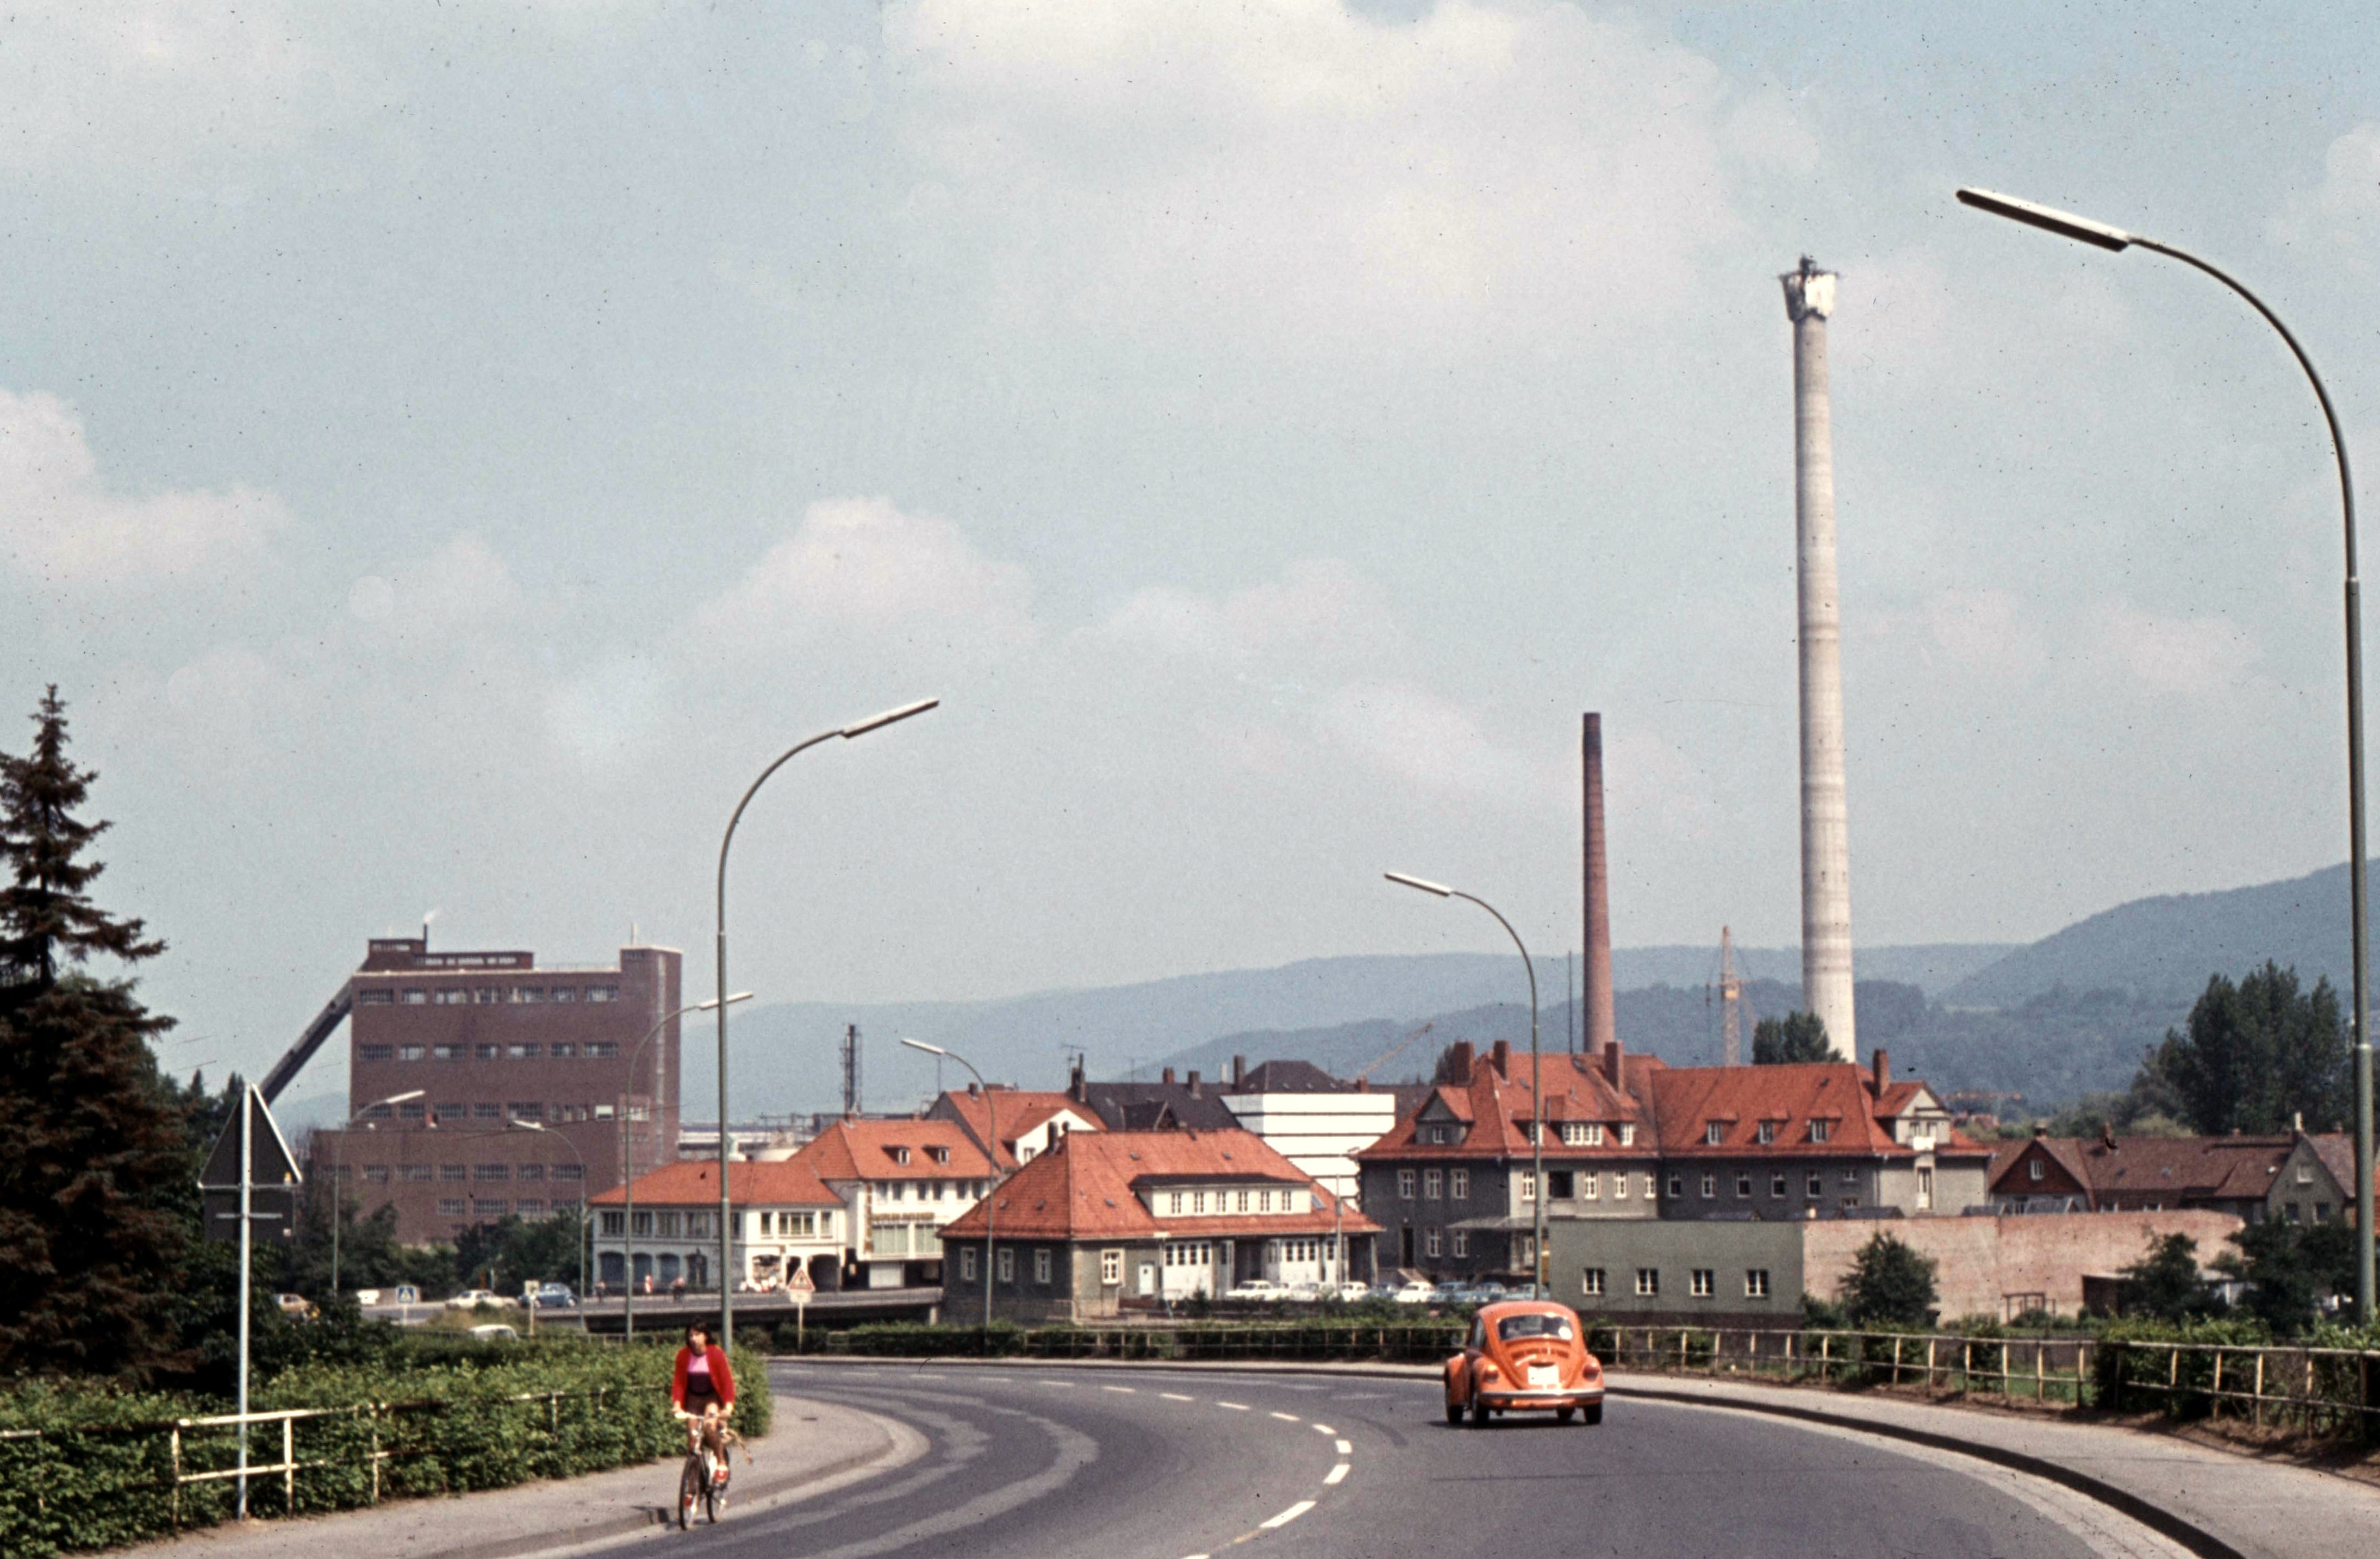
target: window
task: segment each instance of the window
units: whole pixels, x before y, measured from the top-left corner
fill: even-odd
[[[412,989],[400,992],[400,1003],[407,1005],[421,1005],[427,1003],[428,994],[425,990]]]
[[[2040,1157],[2034,1157],[2028,1162],[2028,1175],[2031,1181],[2039,1182],[2046,1178],[2046,1164]]]
[[[1768,1269],[1747,1269],[1744,1277],[1744,1293],[1747,1298],[1764,1299],[1770,1296],[1770,1275]]]
[[[423,1059],[426,1054],[424,1046],[419,1045],[404,1045],[396,1047],[395,1058],[401,1061],[419,1061]]]
[[[359,1045],[357,1053],[358,1060],[370,1062],[385,1062],[394,1058],[394,1046],[390,1045]]]
[[[432,1166],[426,1165],[407,1165],[400,1167],[400,1179],[408,1182],[421,1182],[430,1180],[434,1177]]]
[[[570,1003],[577,1000],[577,987],[559,986],[551,988],[550,995],[551,1000],[556,1003]]]
[[[1934,1198],[1934,1169],[1930,1166],[1920,1166],[1917,1171],[1916,1179],[1917,1206],[1922,1209],[1931,1209]]]
[[[1673,1170],[1670,1173],[1668,1193],[1673,1199],[1682,1199],[1684,1194],[1684,1178],[1682,1171]]]
[[[443,1044],[432,1046],[431,1053],[433,1059],[442,1061],[461,1060],[468,1055],[468,1047],[456,1045]]]
[[[484,1061],[492,1061],[497,1059],[500,1054],[500,1046],[493,1044],[484,1044],[474,1046],[474,1053],[477,1059]]]
[[[610,1104],[600,1104],[592,1106],[592,1118],[601,1121],[616,1119],[616,1107]]]
[[[711,1237],[710,1220],[713,1215],[707,1212],[687,1214],[686,1220],[686,1236],[692,1239],[703,1239]]]
[[[577,1047],[575,1044],[567,1042],[560,1042],[550,1045],[550,1055],[555,1058],[574,1058],[577,1054]]]
[[[551,1208],[555,1215],[575,1214],[580,1209],[581,1203],[577,1199],[563,1199],[557,1198],[552,1202]]]
[[[1119,1249],[1102,1250],[1100,1260],[1101,1282],[1103,1286],[1121,1286],[1123,1279],[1123,1251]]]
[[[1564,1170],[1548,1170],[1548,1187],[1547,1193],[1549,1200],[1567,1201],[1575,1195],[1575,1172]]]
[[[1468,1230],[1456,1228],[1451,1231],[1451,1254],[1458,1259],[1468,1256]]]
[[[508,1103],[507,1111],[512,1119],[536,1121],[544,1118],[545,1107],[541,1102],[516,1102]]]
[[[364,1179],[370,1183],[388,1183],[392,1178],[390,1166],[383,1165],[370,1165],[364,1168]]]
[[[1013,1284],[1014,1280],[1014,1248],[1003,1246],[998,1249],[995,1263],[996,1282]]]
[[[960,1276],[963,1282],[972,1283],[977,1280],[977,1251],[971,1247],[964,1247],[960,1253]]]
[[[522,1181],[540,1181],[545,1178],[546,1166],[539,1164],[518,1165],[516,1171],[516,1178]]]
[[[1441,1256],[1442,1251],[1440,1228],[1432,1225],[1425,1230],[1425,1243],[1426,1254],[1432,1259]]]
[[[624,1213],[606,1211],[601,1215],[601,1231],[603,1236],[617,1237],[625,1233],[625,1222]]]
[[[1449,1172],[1450,1182],[1449,1189],[1450,1198],[1455,1200],[1467,1200],[1469,1196],[1469,1173],[1467,1169],[1456,1168]]]
[[[503,997],[502,990],[495,987],[483,987],[473,990],[473,999],[476,1004],[491,1005],[499,1003]]]
[[[1814,1143],[1826,1143],[1829,1139],[1829,1121],[1819,1118],[1813,1118],[1809,1123],[1809,1141]]]
[[[1655,1195],[1655,1177],[1650,1170],[1645,1172],[1643,1179],[1643,1188],[1644,1195],[1646,1200],[1652,1200]]]
[[[1423,1171],[1423,1196],[1429,1200],[1440,1200],[1443,1193],[1443,1172],[1436,1167]]]
[[[1776,1122],[1768,1120],[1762,1120],[1756,1126],[1756,1139],[1759,1143],[1766,1144],[1773,1143],[1776,1139]]]
[[[468,1106],[460,1103],[440,1103],[435,1107],[435,1119],[440,1122],[460,1122],[468,1118]]]
[[[1178,1215],[1183,1212],[1183,1195],[1180,1191],[1168,1192],[1168,1214]]]
[[[389,1005],[395,1002],[395,992],[385,989],[358,991],[356,999],[358,1005]]]
[[[509,997],[514,1003],[542,1003],[546,997],[544,988],[538,986],[516,986],[510,988]]]
[[[1712,1297],[1715,1292],[1715,1273],[1713,1269],[1691,1269],[1690,1277],[1690,1292],[1693,1297],[1703,1298]]]
[[[1050,1283],[1052,1267],[1050,1250],[1046,1247],[1037,1247],[1034,1251],[1034,1279],[1037,1284],[1046,1286]]]
[[[1398,1190],[1401,1200],[1412,1200],[1415,1198],[1418,1177],[1416,1171],[1409,1167],[1398,1170]]]
[[[1519,1178],[1520,1190],[1520,1200],[1524,1202],[1534,1202],[1536,1197],[1536,1181],[1534,1172],[1522,1172]]]
[[[1598,1267],[1589,1267],[1583,1270],[1582,1295],[1592,1298],[1600,1297],[1606,1292],[1606,1269]]]
[[[434,994],[434,1003],[440,1005],[457,1005],[468,1004],[469,998],[468,990],[456,988],[436,990]]]
[[[1204,1214],[1207,1210],[1207,1193],[1203,1190],[1193,1190],[1191,1194],[1191,1213],[1196,1214]]]
[[[1840,1199],[1841,1207],[1847,1210],[1856,1210],[1861,1204],[1861,1198],[1855,1191],[1843,1194]],[[2155,1211],[2159,1209],[2154,1205],[2148,1210]]]
[[[508,1180],[511,1177],[510,1166],[502,1163],[491,1164],[483,1163],[475,1166],[473,1177],[475,1180],[484,1182]]]
[[[543,1045],[536,1044],[513,1044],[505,1046],[505,1056],[507,1059],[521,1059],[540,1058],[543,1053]]]
[[[1718,1194],[1718,1178],[1716,1172],[1706,1171],[1701,1175],[1700,1194],[1705,1199],[1715,1199]]]
[[[1634,1146],[1636,1129],[1633,1123],[1622,1123],[1619,1128],[1619,1144],[1623,1147]]]
[[[2296,1183],[2300,1185],[2310,1185],[2314,1181],[2311,1166],[2301,1163],[2296,1167],[2295,1174]]]
[[[631,1221],[631,1233],[638,1238],[650,1238],[654,1231],[654,1215],[650,1211],[638,1211],[633,1214]]]
[[[1706,1123],[1705,1140],[1706,1145],[1720,1145],[1723,1142],[1725,1133],[1723,1123],[1716,1119]]]
[[[472,1198],[473,1215],[484,1217],[501,1217],[508,1215],[510,1211],[508,1199],[501,1198]]]
[[[1617,1200],[1626,1200],[1630,1192],[1630,1176],[1627,1171],[1621,1170],[1614,1173],[1612,1178],[1614,1195]],[[1650,1184],[1650,1175],[1647,1178],[1648,1195]]]
[[[1738,1171],[1735,1190],[1738,1198],[1749,1198],[1752,1194],[1752,1175],[1747,1171]]]
[[[586,987],[586,1001],[597,1003],[605,1003],[616,1001],[619,993],[617,985],[597,985]]]
[[[580,1181],[584,1179],[585,1168],[582,1164],[572,1163],[553,1166],[551,1170],[551,1178],[555,1180],[569,1181]]]
[[[1813,1170],[1806,1175],[1805,1194],[1812,1199],[1823,1196],[1823,1172]]]
[[[1772,1174],[1769,1195],[1774,1198],[1784,1198],[1788,1193],[1788,1186],[1787,1176],[1782,1172]]]
[[[463,1198],[440,1198],[437,1203],[437,1213],[439,1216],[458,1217],[466,1215],[467,1204]]]
[[[589,1058],[610,1058],[616,1057],[618,1054],[618,1045],[613,1042],[589,1042],[583,1047],[582,1055]]]
[[[502,1119],[501,1106],[493,1102],[478,1102],[473,1106],[473,1118],[480,1120],[493,1121]]]
[[[544,1210],[541,1199],[521,1199],[516,1202],[516,1209],[518,1215],[525,1218],[542,1216]]]
[[[1648,1268],[1637,1268],[1634,1276],[1634,1292],[1637,1297],[1658,1297],[1659,1292],[1659,1276],[1658,1269]]]
[[[1261,1190],[1257,1194],[1257,1211],[1265,1213],[1272,1212],[1272,1192],[1269,1190]]]
[[[1582,1178],[1582,1193],[1585,1200],[1593,1201],[1600,1199],[1601,1177],[1599,1172],[1588,1171]]]
[[[1860,1178],[1859,1170],[1854,1166],[1843,1168],[1841,1175],[1842,1181],[1845,1185],[1855,1186],[1859,1184]]]

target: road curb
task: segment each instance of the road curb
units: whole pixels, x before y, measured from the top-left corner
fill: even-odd
[[[2248,1559],[2243,1553],[2216,1535],[2130,1491],[2047,1459],[1985,1442],[1798,1404],[1706,1395],[1643,1384],[1607,1374],[1609,1395],[1724,1410],[1738,1410],[1815,1423],[1963,1455],[2048,1480],[2105,1505],[2206,1559]],[[1025,1369],[1152,1370],[1176,1372],[1293,1374],[1334,1378],[1437,1379],[1439,1369],[1429,1365],[1378,1363],[1330,1364],[1269,1360],[1258,1361],[925,1358],[838,1355],[771,1356],[770,1363],[798,1364],[993,1367]]]

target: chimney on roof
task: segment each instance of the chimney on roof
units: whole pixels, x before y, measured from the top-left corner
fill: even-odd
[[[1234,1088],[1244,1084],[1248,1071],[1247,1059],[1245,1055],[1236,1055],[1232,1057],[1232,1081]]]
[[[1888,1050],[1880,1045],[1872,1053],[1874,1088],[1880,1098],[1890,1083],[1891,1076]]]
[[[1176,1082],[1174,1069],[1168,1067],[1161,1070],[1161,1083],[1171,1087]]]
[[[1622,1087],[1622,1070],[1623,1051],[1621,1043],[1614,1036],[1602,1051],[1603,1069],[1607,1082],[1616,1089]]]
[[[1509,1079],[1512,1055],[1510,1042],[1500,1039],[1492,1046],[1490,1063],[1500,1076]]]
[[[1194,1097],[1200,1095],[1201,1075],[1198,1070],[1189,1070],[1186,1075],[1186,1085],[1189,1092]]]
[[[1369,1081],[1367,1076],[1359,1076],[1355,1080],[1353,1090],[1359,1093],[1369,1093]]]
[[[1077,1103],[1087,1102],[1087,1085],[1083,1062],[1079,1059],[1072,1066],[1068,1094]]]
[[[2047,1126],[2046,1122],[2036,1121],[2033,1129],[2033,1134],[2035,1139],[2046,1139],[2047,1135]]]
[[[968,1085],[968,1094],[970,1097],[979,1096],[982,1091],[979,1082],[971,1081]]]
[[[1474,1053],[1471,1042],[1458,1041],[1450,1047],[1446,1061],[1447,1081],[1454,1086],[1467,1087],[1472,1082]]]
[[[1582,999],[1585,1046],[1588,1055],[1598,1054],[1617,1041],[1613,993],[1600,713],[1585,714],[1583,730],[1585,951]]]

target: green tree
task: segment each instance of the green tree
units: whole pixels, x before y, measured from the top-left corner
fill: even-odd
[[[2355,1284],[2352,1226],[2343,1220],[2306,1227],[2277,1220],[2248,1225],[2229,1237],[2240,1253],[2218,1258],[2216,1266],[2250,1284],[2243,1306],[2281,1336],[2297,1336],[2316,1323],[2325,1300],[2352,1292]]]
[[[1876,1324],[1928,1325],[1937,1307],[1937,1263],[1887,1230],[1880,1229],[1854,1253],[1852,1267],[1841,1284],[1840,1301],[1845,1314],[1854,1325]]]
[[[30,755],[0,760],[0,1373],[102,1374],[138,1382],[181,1361],[176,1296],[191,1226],[190,1167],[183,1098],[159,1073],[148,1043],[171,1025],[136,1000],[130,979],[103,979],[87,967],[96,958],[129,965],[162,951],[139,920],[115,917],[94,902],[88,892],[103,869],[88,852],[107,824],[80,818],[93,775],[70,761],[64,707],[53,686],[34,715],[36,736]]]
[[[2335,994],[2325,979],[2301,992],[2295,973],[2269,961],[2237,984],[2219,974],[2211,978],[2181,1031],[2171,1031],[2144,1062],[2134,1094],[2163,1093],[2178,1106],[2185,1121],[2201,1135],[2287,1131],[2301,1115],[2311,1130],[2333,1130],[2348,1119],[2351,1097],[2350,1053]]]
[[[2121,1270],[2123,1311],[2177,1323],[2212,1310],[2196,1256],[2197,1241],[2188,1235],[2176,1233],[2151,1239],[2146,1254],[2140,1261]]]
[[[516,1294],[525,1281],[559,1281],[577,1287],[580,1269],[579,1245],[586,1224],[578,1214],[564,1211],[535,1221],[512,1216],[466,1228],[459,1234],[455,1259],[460,1287],[486,1286],[502,1294]]]
[[[1755,1024],[1752,1057],[1755,1065],[1831,1061],[1837,1059],[1822,1019],[1812,1013],[1796,1010],[1780,1019],[1762,1019]]]

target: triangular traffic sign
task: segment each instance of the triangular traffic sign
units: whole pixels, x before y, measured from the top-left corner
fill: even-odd
[[[245,1090],[246,1105],[251,1115],[251,1169],[249,1181],[252,1187],[275,1187],[301,1183],[303,1178],[291,1151],[260,1091],[251,1084]],[[199,1180],[201,1189],[237,1191],[240,1185],[240,1121],[236,1115],[226,1125],[212,1149]]]

